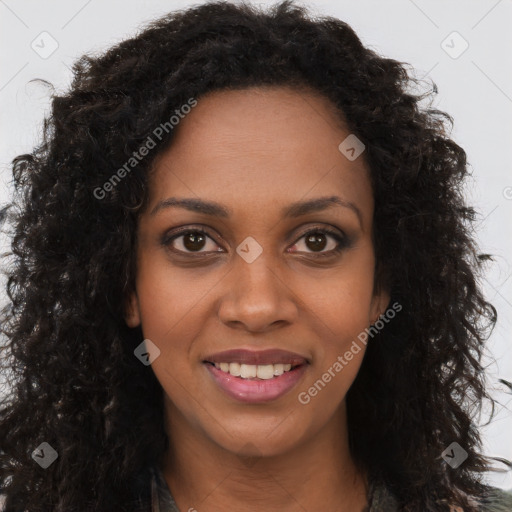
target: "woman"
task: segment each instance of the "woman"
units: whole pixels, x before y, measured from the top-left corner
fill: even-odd
[[[303,8],[284,2],[264,13],[245,5],[212,3],[167,15],[99,57],[83,57],[74,67],[75,77],[69,93],[54,97],[43,143],[31,154],[17,157],[12,167],[17,191],[11,210],[13,256],[8,272],[10,305],[1,324],[12,353],[13,393],[0,412],[1,482],[6,511],[132,511],[371,511],[512,510],[511,498],[481,483],[490,463],[482,455],[474,416],[487,396],[480,356],[497,314],[477,285],[482,260],[470,234],[474,210],[465,204],[460,190],[467,171],[464,150],[447,137],[448,114],[418,107],[423,97],[407,90],[413,81],[402,64],[365,49],[349,25],[333,18],[312,19]]]

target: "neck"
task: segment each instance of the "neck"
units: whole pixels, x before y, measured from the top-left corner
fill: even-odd
[[[345,403],[326,426],[301,444],[286,452],[278,455],[261,457],[242,457],[224,448],[187,423],[176,408],[168,407],[167,421],[170,446],[162,471],[173,496],[180,510],[199,510],[203,512],[214,512],[220,510],[236,510],[240,512],[248,512],[259,509],[271,512],[302,512],[306,510],[335,510],[339,512],[362,511],[367,503],[367,484],[365,476],[356,468],[349,451]]]

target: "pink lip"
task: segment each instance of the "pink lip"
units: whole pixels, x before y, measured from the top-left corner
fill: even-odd
[[[225,362],[237,362],[241,364],[259,365],[274,364],[290,364],[293,366],[300,365],[310,362],[304,357],[295,353],[278,349],[269,349],[261,351],[256,351],[244,349],[233,349],[210,355],[203,360],[206,362],[220,363]]]
[[[212,364],[208,363],[204,363],[214,380],[227,395],[236,400],[246,403],[259,403],[274,400],[282,396],[293,388],[301,378],[306,370],[308,364],[302,364],[294,369],[268,380],[258,379],[245,379],[233,376],[217,368]],[[225,358],[222,362],[226,362]]]

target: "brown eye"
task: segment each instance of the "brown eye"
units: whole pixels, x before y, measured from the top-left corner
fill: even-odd
[[[315,234],[310,234],[305,237],[305,242],[307,247],[312,250],[316,252],[317,251],[321,251],[325,248],[327,244],[326,235],[323,233],[313,233]]]
[[[192,232],[183,236],[183,242],[182,240],[183,245],[187,250],[194,251],[202,249],[204,247],[206,239],[205,235],[201,233]]]
[[[163,245],[170,247],[173,251],[187,254],[188,253],[219,252],[217,244],[213,240],[203,229],[188,229],[164,238]],[[203,251],[204,248],[208,249]]]
[[[303,252],[312,256],[313,257],[326,257],[333,256],[341,252],[344,248],[348,248],[351,243],[349,239],[337,231],[325,228],[317,228],[308,231],[302,235],[292,248],[292,252]],[[305,246],[305,250],[301,250],[299,242],[300,240],[304,240],[303,245]]]

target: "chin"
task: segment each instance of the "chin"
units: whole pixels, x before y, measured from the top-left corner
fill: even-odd
[[[234,432],[227,428],[221,432],[218,432],[219,436],[214,436],[213,440],[224,449],[236,455],[244,457],[272,457],[281,455],[292,449],[296,446],[301,443],[301,434],[297,430],[296,426],[292,429],[283,429],[275,426],[275,424],[262,426],[256,429],[254,423],[245,430],[238,427]],[[228,432],[233,432],[231,436]]]

